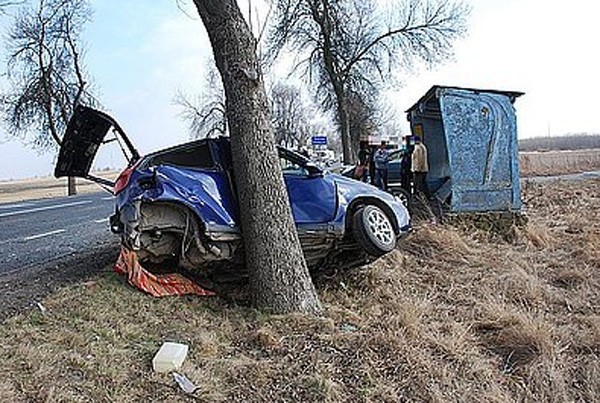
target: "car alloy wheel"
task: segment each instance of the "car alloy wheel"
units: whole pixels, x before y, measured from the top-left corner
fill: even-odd
[[[388,216],[378,207],[374,205],[367,205],[356,213],[354,217],[354,229],[357,240],[364,248],[368,253],[374,256],[380,256],[393,250],[396,245],[396,234],[392,223]]]
[[[385,214],[381,210],[377,209],[371,209],[366,213],[366,217],[368,224],[368,228],[372,235],[377,239],[383,244],[390,244],[394,241],[394,236],[393,229],[389,220]]]

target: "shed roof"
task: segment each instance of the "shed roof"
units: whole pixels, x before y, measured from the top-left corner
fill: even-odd
[[[409,112],[417,108],[420,103],[426,102],[433,98],[437,96],[437,91],[441,89],[451,89],[469,91],[475,93],[491,93],[504,95],[509,97],[512,103],[518,97],[525,94],[523,92],[513,91],[508,91],[489,89],[479,89],[462,87],[452,86],[448,86],[434,85],[412,106],[405,112]]]

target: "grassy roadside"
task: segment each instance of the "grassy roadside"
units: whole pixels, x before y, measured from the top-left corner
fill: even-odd
[[[396,251],[367,267],[315,281],[326,310],[324,317],[316,319],[299,316],[272,316],[219,299],[181,298],[154,299],[132,289],[114,273],[61,290],[42,301],[46,311],[37,310],[7,320],[0,330],[0,395],[4,401],[328,401],[556,401],[600,401],[600,180],[558,184],[528,185],[523,191],[530,217],[528,225],[516,230],[511,244],[474,229],[466,230],[442,225],[422,227]],[[191,350],[182,372],[200,387],[193,397],[182,395],[168,375],[153,374],[150,360],[164,340],[188,343]]]

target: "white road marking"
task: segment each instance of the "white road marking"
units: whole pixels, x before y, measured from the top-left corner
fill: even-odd
[[[108,222],[109,219],[107,218],[101,218],[103,219],[94,220],[95,223],[104,223]]]
[[[45,233],[35,235],[27,237],[24,238],[25,241],[28,241],[56,234],[61,233],[67,231],[64,229],[58,229],[60,230],[56,230]]]
[[[100,199],[102,200],[114,200],[114,196],[109,196],[111,197],[104,197]]]
[[[31,203],[17,203],[19,204],[2,205],[1,204],[0,209],[6,209],[17,208],[28,207],[32,205]]]
[[[61,204],[59,205],[53,205],[35,208],[24,210],[20,210],[12,212],[2,213],[0,214],[0,218],[11,216],[26,214],[42,211],[50,210],[68,207],[72,206],[92,203],[92,200],[81,201]]]

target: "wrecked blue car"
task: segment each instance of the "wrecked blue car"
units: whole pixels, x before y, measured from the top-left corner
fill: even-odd
[[[243,246],[232,164],[233,157],[228,138],[205,139],[190,142],[141,157],[116,121],[105,113],[79,105],[68,125],[55,170],[55,177],[73,176],[85,178],[112,188],[116,198],[115,214],[111,218],[111,230],[120,235],[124,246],[137,252],[141,261],[151,263],[173,262],[193,273],[229,273],[234,275],[243,268]],[[410,231],[410,219],[406,208],[392,196],[369,185],[321,170],[303,155],[278,147],[279,157],[298,233],[309,268],[313,270],[356,266],[394,250],[398,240]],[[122,144],[128,155],[129,165],[114,183],[90,174],[92,163],[100,146],[112,140],[111,135]]]

